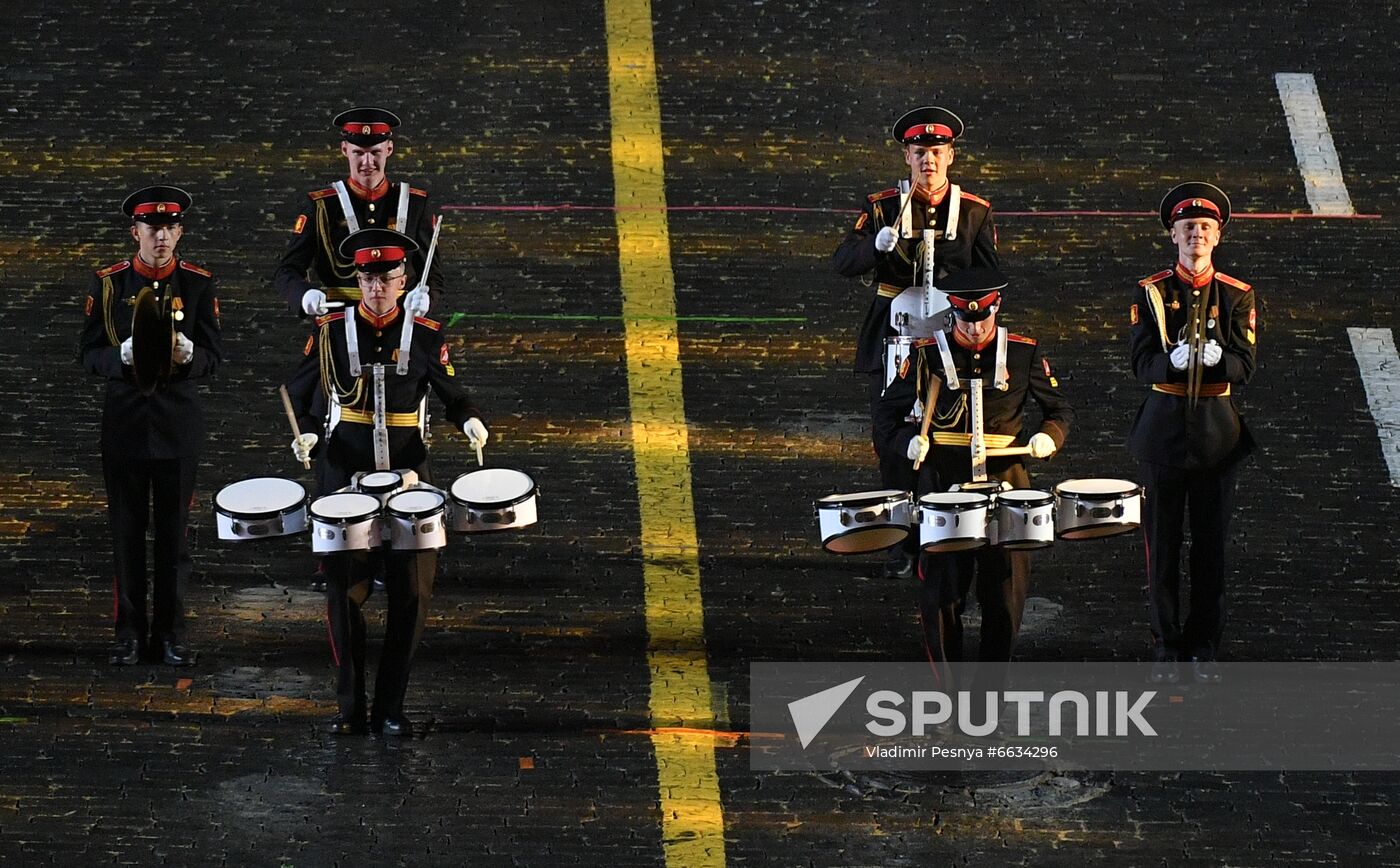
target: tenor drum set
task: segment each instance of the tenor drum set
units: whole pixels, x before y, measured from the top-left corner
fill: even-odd
[[[537,523],[537,485],[527,473],[505,468],[486,468],[460,474],[446,491],[420,481],[413,470],[382,470],[355,474],[349,487],[310,500],[302,484],[278,477],[254,477],[224,486],[213,498],[218,535],[221,540],[242,541],[294,535],[310,529],[312,551],[319,554],[368,551],[386,544],[395,551],[419,551],[445,548],[449,530],[469,534],[514,530]]]

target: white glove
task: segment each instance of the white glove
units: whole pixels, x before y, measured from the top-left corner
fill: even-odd
[[[1175,347],[1171,352],[1170,357],[1170,362],[1173,368],[1177,370],[1185,370],[1187,366],[1189,357],[1190,349],[1187,343],[1183,342]]]
[[[881,252],[886,253],[893,251],[897,245],[898,238],[898,234],[892,227],[886,226],[881,229],[877,235],[875,241],[876,249]]]
[[[175,364],[180,365],[188,364],[192,360],[194,351],[194,345],[192,341],[182,333],[177,333],[174,347],[172,349],[172,360]]]
[[[133,359],[132,338],[129,337],[120,344],[120,357],[122,365],[131,366],[133,363]]]
[[[297,461],[303,463],[307,462],[310,458],[310,454],[319,441],[318,435],[311,433],[307,433],[295,438],[290,444]]]
[[[463,424],[463,433],[467,436],[469,446],[474,449],[484,447],[489,437],[488,431],[479,418],[472,417]]]
[[[322,290],[314,288],[305,292],[301,301],[302,310],[309,316],[317,316],[326,314],[329,310],[326,304],[327,298]]]
[[[428,312],[430,304],[429,292],[425,285],[420,285],[405,296],[404,303],[404,309],[411,316],[423,316]]]
[[[1223,351],[1219,344],[1212,339],[1204,346],[1202,356],[1203,362],[1207,367],[1214,366],[1219,363],[1223,355]]]
[[[926,458],[930,447],[930,441],[928,437],[916,435],[909,443],[906,452],[907,457],[912,461],[921,462]]]
[[[1043,459],[1048,458],[1054,454],[1056,450],[1053,438],[1049,435],[1040,431],[1031,437],[1028,444],[1031,456],[1038,459]]]

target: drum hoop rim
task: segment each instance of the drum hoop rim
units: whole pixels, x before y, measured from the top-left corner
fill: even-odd
[[[832,554],[843,556],[863,554],[869,555],[873,550],[844,552],[833,551],[827,547],[828,543],[854,534],[878,529],[903,528],[906,532],[906,537],[912,533],[912,526],[896,523],[873,523],[863,526],[849,529],[830,537],[824,537],[822,541],[822,548]]]
[[[897,504],[901,502],[912,503],[912,496],[909,491],[896,494],[863,497],[852,500],[833,501],[821,500],[816,501],[816,509],[821,509],[831,507],[841,508],[846,507],[858,507],[879,504]],[[828,495],[834,497],[840,495]]]
[[[537,491],[537,486],[531,478],[531,485],[528,491],[516,498],[499,501],[482,502],[468,500],[460,497],[453,491],[449,490],[449,494],[454,505],[476,510],[483,510],[502,509],[521,504],[536,497]]]
[[[1117,492],[1083,492],[1063,489],[1072,481],[1068,480],[1054,486],[1052,493],[1056,497],[1067,497],[1085,500],[1115,500],[1135,496],[1141,496],[1142,486],[1127,480],[1118,480],[1129,484],[1132,488]]]
[[[408,489],[410,490],[395,493],[392,497],[388,498],[383,509],[389,514],[395,517],[414,521],[421,520],[443,512],[446,506],[446,499],[441,492],[430,489]],[[436,506],[422,510],[410,512],[405,510],[395,508],[391,503],[401,495],[427,493],[438,498]]]
[[[335,492],[317,497],[308,507],[308,514],[315,521],[319,521],[327,524],[344,525],[360,523],[375,518],[382,511],[382,506],[377,499],[363,492],[349,491],[351,492]],[[365,513],[348,516],[325,516],[317,513],[315,509],[316,502],[324,498],[342,496],[346,495],[365,497],[374,501],[375,505]]]
[[[1051,493],[1038,490],[1033,490],[1043,496],[1032,499],[1020,497],[1013,497],[1007,498],[1006,495],[1013,494],[1017,491],[1034,491],[1030,489],[1019,489],[1011,491],[1003,492],[998,495],[998,502],[1005,502],[1010,506],[1018,508],[1031,508],[1054,504],[1055,496]]]
[[[969,511],[975,509],[985,509],[990,507],[992,501],[989,496],[968,492],[934,492],[920,496],[919,501],[920,507],[926,507],[938,511],[947,511],[940,508],[947,507],[954,511]],[[973,501],[956,501],[946,502],[930,501],[926,502],[925,498],[947,494],[963,494],[980,499]]]
[[[310,498],[304,485],[294,480],[271,476],[253,476],[238,480],[224,486],[214,493],[212,499],[215,513],[234,520],[255,521],[275,518],[292,514],[307,507]],[[232,510],[219,504],[219,495],[229,488],[250,481],[264,479],[274,480],[296,486],[302,493],[298,501],[283,508],[252,513]]]

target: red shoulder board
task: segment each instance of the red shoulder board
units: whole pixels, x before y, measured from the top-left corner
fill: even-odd
[[[886,190],[871,194],[867,197],[869,202],[875,202],[885,198],[888,198],[899,194],[898,188],[891,188]]]
[[[1029,337],[1011,333],[1008,333],[1008,340],[1031,345],[1036,345],[1037,341]]]
[[[316,318],[316,325],[321,326],[344,319],[346,312],[342,310],[322,316]]]
[[[1247,292],[1251,290],[1251,285],[1237,279],[1216,271],[1215,277],[1222,282],[1243,291]]]
[[[1170,276],[1173,272],[1170,268],[1152,275],[1139,281],[1139,285],[1145,287],[1157,282]]]
[[[179,263],[181,268],[199,275],[206,277],[212,277],[211,272],[195,264],[182,260]]]
[[[332,186],[318,191],[314,191],[308,194],[309,198],[313,200],[318,200],[327,198],[336,195],[336,191]]]
[[[97,276],[101,278],[105,278],[129,268],[131,264],[130,260],[125,260],[113,264],[102,269],[97,272]]]
[[[415,324],[424,326],[434,331],[439,331],[441,328],[441,323],[437,321],[424,317],[419,316],[415,316],[414,319]]]
[[[422,197],[427,197],[428,194],[426,190],[414,187],[410,187],[410,195],[416,195]]]
[[[961,198],[970,200],[990,209],[991,205],[990,202],[982,198],[964,191],[960,193]]]

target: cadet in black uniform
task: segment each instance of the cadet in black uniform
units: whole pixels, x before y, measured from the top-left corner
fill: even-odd
[[[974,266],[998,268],[997,238],[989,202],[966,191],[955,191],[947,175],[954,158],[954,142],[965,129],[959,116],[942,107],[927,106],[904,113],[891,128],[892,138],[901,145],[912,191],[908,205],[908,233],[902,228],[900,191],[895,187],[868,195],[853,226],[833,256],[834,267],[842,276],[861,276],[865,284],[876,286],[859,332],[854,371],[868,376],[868,395],[872,412],[884,386],[885,339],[897,333],[890,325],[890,302],[909,286],[922,285],[925,280],[923,230],[931,226],[935,231],[934,262],[936,286],[948,273]],[[906,463],[898,467],[881,465],[882,484],[884,488],[910,490],[913,479]],[[912,576],[912,549],[895,548],[887,565],[887,575],[901,577]],[[951,232],[949,221],[955,207],[957,217]]]
[[[299,209],[288,246],[273,276],[274,287],[293,310],[307,316],[326,314],[326,300],[355,301],[360,297],[353,264],[337,252],[345,237],[358,229],[387,228],[405,233],[416,240],[418,249],[409,262],[415,284],[419,282],[433,230],[434,213],[425,190],[402,183],[391,183],[386,176],[386,164],[394,149],[392,130],[401,124],[399,117],[383,108],[361,107],[342,112],[332,121],[342,138],[340,150],[349,163],[348,179],[310,193]],[[427,314],[431,298],[441,299],[443,290],[441,269],[435,265],[426,282],[430,292],[410,292],[404,302],[413,315]]]
[[[355,472],[394,468],[423,469],[428,454],[419,429],[419,406],[431,387],[445,405],[447,418],[477,447],[489,437],[465,389],[457,382],[439,322],[414,316],[410,361],[405,376],[395,372],[406,314],[397,302],[406,285],[405,259],[417,249],[413,239],[387,229],[365,229],[348,236],[339,254],[355,264],[363,301],[340,312],[320,317],[305,349],[305,358],[286,386],[303,433],[292,445],[298,461],[318,454],[326,492],[348,485]],[[371,592],[375,560],[384,558],[388,601],[385,637],[369,724],[372,731],[386,735],[410,735],[413,727],[402,708],[413,657],[424,625],[436,567],[437,551],[396,552],[387,549],[378,552],[326,554],[329,631],[338,672],[337,695],[340,710],[327,727],[334,735],[365,732],[365,625],[361,607]],[[374,394],[372,365],[383,364],[388,447],[387,462],[377,463],[374,446]],[[362,371],[353,376],[347,340],[347,319],[354,327]],[[324,431],[331,402],[339,404],[339,420],[322,446],[319,431]]]
[[[1190,659],[1195,680],[1205,683],[1220,681],[1216,659],[1225,618],[1225,550],[1239,466],[1255,445],[1232,400],[1232,386],[1249,383],[1256,368],[1257,317],[1255,297],[1250,285],[1215,270],[1212,255],[1230,215],[1230,202],[1222,190],[1208,183],[1191,182],[1174,187],[1161,202],[1160,217],[1179,253],[1175,267],[1139,281],[1130,310],[1130,355],[1137,381],[1151,386],[1128,435],[1128,448],[1138,461],[1144,493],[1143,517],[1147,550],[1149,615],[1153,644],[1153,680],[1176,682],[1178,660]],[[1192,542],[1190,552],[1190,613],[1182,625],[1179,599],[1180,563],[1184,519],[1189,507]]]
[[[86,320],[80,342],[80,357],[85,370],[106,380],[101,433],[101,450],[115,560],[114,604],[116,641],[109,660],[114,665],[135,665],[147,651],[172,667],[194,664],[196,655],[184,642],[183,592],[193,568],[185,534],[205,425],[195,383],[213,372],[223,356],[215,281],[210,272],[175,255],[192,198],[183,189],[153,185],[130,194],[121,210],[132,219],[131,233],[138,246],[136,255],[97,271],[91,279],[85,305]],[[168,380],[145,395],[133,379],[132,318],[137,294],[149,286],[174,327]],[[153,611],[148,623],[145,535],[152,516],[154,529]]]
[[[1035,340],[1008,333],[1005,358],[1006,388],[999,391],[994,384],[997,366],[997,317],[1007,279],[996,269],[974,268],[952,274],[939,285],[948,295],[955,319],[947,345],[959,381],[978,378],[984,382],[984,434],[987,447],[1029,446],[1033,458],[1048,458],[1062,447],[1075,417]],[[941,673],[941,663],[962,661],[962,602],[974,584],[982,613],[980,660],[1009,661],[1017,638],[1029,582],[1029,553],[994,546],[957,553],[923,553],[920,559],[919,609],[928,656]],[[900,371],[877,404],[876,437],[882,459],[899,460],[912,469],[913,460],[927,458],[917,473],[915,496],[949,489],[952,485],[972,481],[969,391],[948,388],[949,377],[936,342],[921,342],[910,364]],[[1006,480],[1014,488],[1030,488],[1030,479],[1021,456],[988,457],[986,470],[989,480]],[[918,423],[908,419],[917,399],[925,401],[931,376],[941,381],[928,438],[920,435]],[[1025,408],[1031,399],[1040,407],[1040,429],[1026,441],[1022,439]]]

